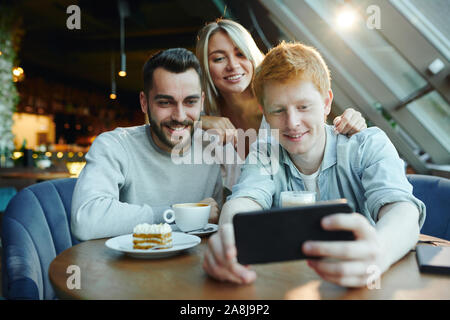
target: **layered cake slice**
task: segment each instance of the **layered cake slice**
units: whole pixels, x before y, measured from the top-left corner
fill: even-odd
[[[170,226],[166,223],[162,224],[150,224],[144,223],[136,226],[133,231],[133,249],[149,249],[156,246],[161,246],[161,249],[172,248],[172,230]]]

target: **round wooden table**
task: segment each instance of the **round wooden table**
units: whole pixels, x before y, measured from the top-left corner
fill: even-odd
[[[251,266],[259,275],[254,283],[247,285],[237,285],[213,280],[206,275],[202,268],[203,255],[207,239],[203,238],[201,244],[176,256],[155,260],[151,259],[145,260],[132,258],[110,249],[105,246],[106,239],[87,241],[66,250],[54,259],[49,268],[49,277],[59,298],[66,299],[132,299],[197,300],[220,299],[228,300],[239,299],[245,300],[254,299],[450,299],[450,277],[419,273],[414,250],[394,265],[381,277],[380,289],[361,288],[357,289],[346,289],[320,279],[313,270],[309,268],[304,260]],[[70,277],[74,275],[74,265],[79,267],[80,289],[72,288]]]

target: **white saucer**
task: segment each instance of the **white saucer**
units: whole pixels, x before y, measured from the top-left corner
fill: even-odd
[[[111,249],[122,252],[132,257],[149,259],[156,258],[163,258],[172,256],[180,252],[196,246],[201,242],[201,239],[197,236],[180,232],[172,232],[172,239],[173,247],[166,249],[158,249],[154,250],[134,249],[133,246],[133,235],[131,234],[124,235],[109,239],[105,243],[106,246]]]
[[[187,234],[191,235],[195,235],[199,236],[208,235],[217,232],[218,228],[218,225],[216,224],[212,224],[208,223],[204,228],[204,229],[208,228],[212,228],[212,230],[204,231],[198,231],[184,232]],[[173,231],[177,231],[182,232],[175,224],[171,225],[170,225]]]

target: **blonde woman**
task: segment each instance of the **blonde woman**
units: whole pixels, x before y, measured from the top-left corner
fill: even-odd
[[[252,90],[252,83],[255,69],[262,61],[264,56],[258,48],[249,32],[241,25],[231,20],[219,19],[217,21],[209,23],[199,31],[196,46],[196,55],[199,60],[204,74],[203,81],[203,87],[205,91],[205,114],[201,118],[203,129],[215,129],[218,134],[224,142],[231,142],[236,145],[237,134],[236,129],[248,130],[252,129],[257,131],[261,128],[270,129],[263,116],[262,110]],[[364,119],[359,112],[349,108],[340,116],[335,118],[333,122],[338,133],[351,135],[360,131],[367,127]],[[224,165],[224,186],[231,190],[231,186],[236,183],[240,173],[240,165]],[[244,159],[248,151],[248,147],[245,154],[239,154]]]

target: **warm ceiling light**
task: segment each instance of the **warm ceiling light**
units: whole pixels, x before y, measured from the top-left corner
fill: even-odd
[[[130,15],[130,11],[127,0],[118,0],[118,5],[120,20],[120,49],[121,65],[120,69],[119,76],[124,77],[126,76],[126,64],[125,43],[125,18],[129,17]]]
[[[337,17],[337,24],[340,28],[344,29],[348,29],[353,26],[353,25],[356,20],[357,15],[354,9],[347,7],[339,11]]]
[[[117,98],[116,94],[112,93],[110,95],[110,99],[115,100]]]
[[[24,70],[20,67],[16,67],[12,69],[13,78],[13,82],[18,82],[23,80],[24,78]]]
[[[14,73],[12,74],[18,77],[24,73],[23,69],[20,67],[15,67],[17,68],[13,68],[12,72]]]

